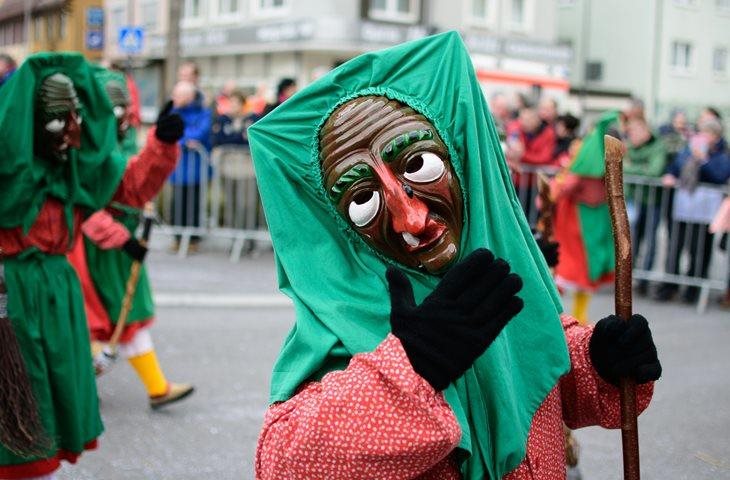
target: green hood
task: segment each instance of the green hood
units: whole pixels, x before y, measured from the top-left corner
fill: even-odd
[[[116,123],[111,106],[101,85],[95,79],[91,67],[80,54],[70,53],[53,54],[43,53],[30,56],[4,85],[0,94],[0,149],[3,153],[0,162],[0,189],[3,193],[3,200],[0,204],[0,228],[23,227],[27,233],[48,196],[58,199],[65,205],[67,224],[72,221],[73,207],[83,207],[97,211],[110,201],[123,174],[125,161],[116,150]],[[67,75],[73,82],[81,104],[82,126],[81,149],[70,151],[67,164],[53,163],[33,156],[34,109],[36,89],[46,77],[57,72]]]
[[[618,121],[619,111],[610,111],[603,114],[596,123],[591,132],[586,135],[577,154],[575,159],[569,167],[569,171],[579,176],[595,178],[603,178],[605,174],[605,165],[604,136],[611,125]]]
[[[273,371],[271,402],[288,400],[303,382],[319,378],[328,371],[344,368],[353,354],[373,351],[389,332],[390,301],[384,272],[391,262],[369,247],[338,213],[323,186],[319,163],[318,131],[336,107],[353,98],[365,95],[383,95],[407,104],[429,119],[445,142],[462,187],[465,215],[460,257],[482,246],[507,259],[524,280],[525,308],[466,373],[444,392],[462,427],[461,468],[465,479],[500,478],[519,464],[525,456],[527,436],[534,413],[561,376],[570,368],[567,349],[559,318],[561,307],[549,271],[534,241],[513,188],[494,125],[467,52],[458,33],[450,32],[359,56],[306,87],[249,129],[249,137],[257,178],[276,253],[280,289],[293,300],[297,321],[287,338]],[[419,302],[440,282],[438,277],[402,267],[410,279]]]
[[[125,93],[129,96],[126,78],[122,73],[110,70],[95,64],[94,69],[95,78],[99,81],[106,92],[106,84],[111,81],[117,82],[121,86]],[[139,152],[139,148],[137,142],[137,129],[130,125],[124,137],[118,146],[123,157],[128,160]]]

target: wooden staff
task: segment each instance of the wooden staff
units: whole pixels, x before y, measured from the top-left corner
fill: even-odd
[[[625,147],[621,141],[613,137],[606,135],[604,139],[606,174],[606,188],[614,238],[615,258],[615,311],[617,316],[626,322],[632,317],[632,260],[630,228],[624,200],[623,185],[622,159],[625,153]],[[623,451],[624,480],[639,480],[640,476],[638,433],[635,382],[626,378],[621,378],[620,385],[622,445]]]
[[[127,322],[128,317],[131,309],[142,266],[140,261],[134,260],[130,268],[130,272],[126,284],[125,293],[118,318],[113,332],[108,345],[102,350],[102,357],[96,359],[96,364],[97,376],[106,371],[116,361],[118,352],[118,345]],[[148,244],[152,224],[154,219],[153,205],[150,201],[145,207],[144,216],[143,232],[139,243],[144,246]]]
[[[545,240],[549,240],[553,237],[554,215],[555,203],[550,192],[550,180],[543,172],[537,173],[538,197],[540,201],[540,207],[536,227],[537,230]]]

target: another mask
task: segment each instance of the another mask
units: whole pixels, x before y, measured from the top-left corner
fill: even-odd
[[[105,88],[107,94],[112,104],[115,117],[117,121],[117,137],[120,142],[123,140],[129,128],[129,115],[128,108],[130,104],[130,100],[128,94],[123,85],[114,80],[111,80],[106,83]]]
[[[41,84],[36,95],[34,142],[35,154],[44,159],[65,163],[68,159],[68,151],[72,148],[81,148],[81,106],[76,91],[70,78],[60,73],[56,73],[47,77]]]

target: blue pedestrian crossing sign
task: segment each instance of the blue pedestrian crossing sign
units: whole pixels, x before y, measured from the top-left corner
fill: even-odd
[[[127,26],[119,28],[119,37],[118,42],[120,51],[125,54],[134,54],[141,53],[143,42],[143,31],[142,27]]]

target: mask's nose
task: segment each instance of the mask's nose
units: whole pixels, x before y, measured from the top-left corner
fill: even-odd
[[[428,212],[428,207],[419,199],[413,195],[413,191],[410,186],[401,183],[392,173],[387,167],[383,166],[376,169],[383,186],[384,199],[385,205],[389,212],[391,220],[391,226],[396,233],[402,233],[406,232],[418,236],[424,229],[426,224]]]
[[[81,136],[81,128],[77,116],[71,113],[70,113],[67,119],[67,125],[65,137],[69,147],[78,149],[80,148]]]

